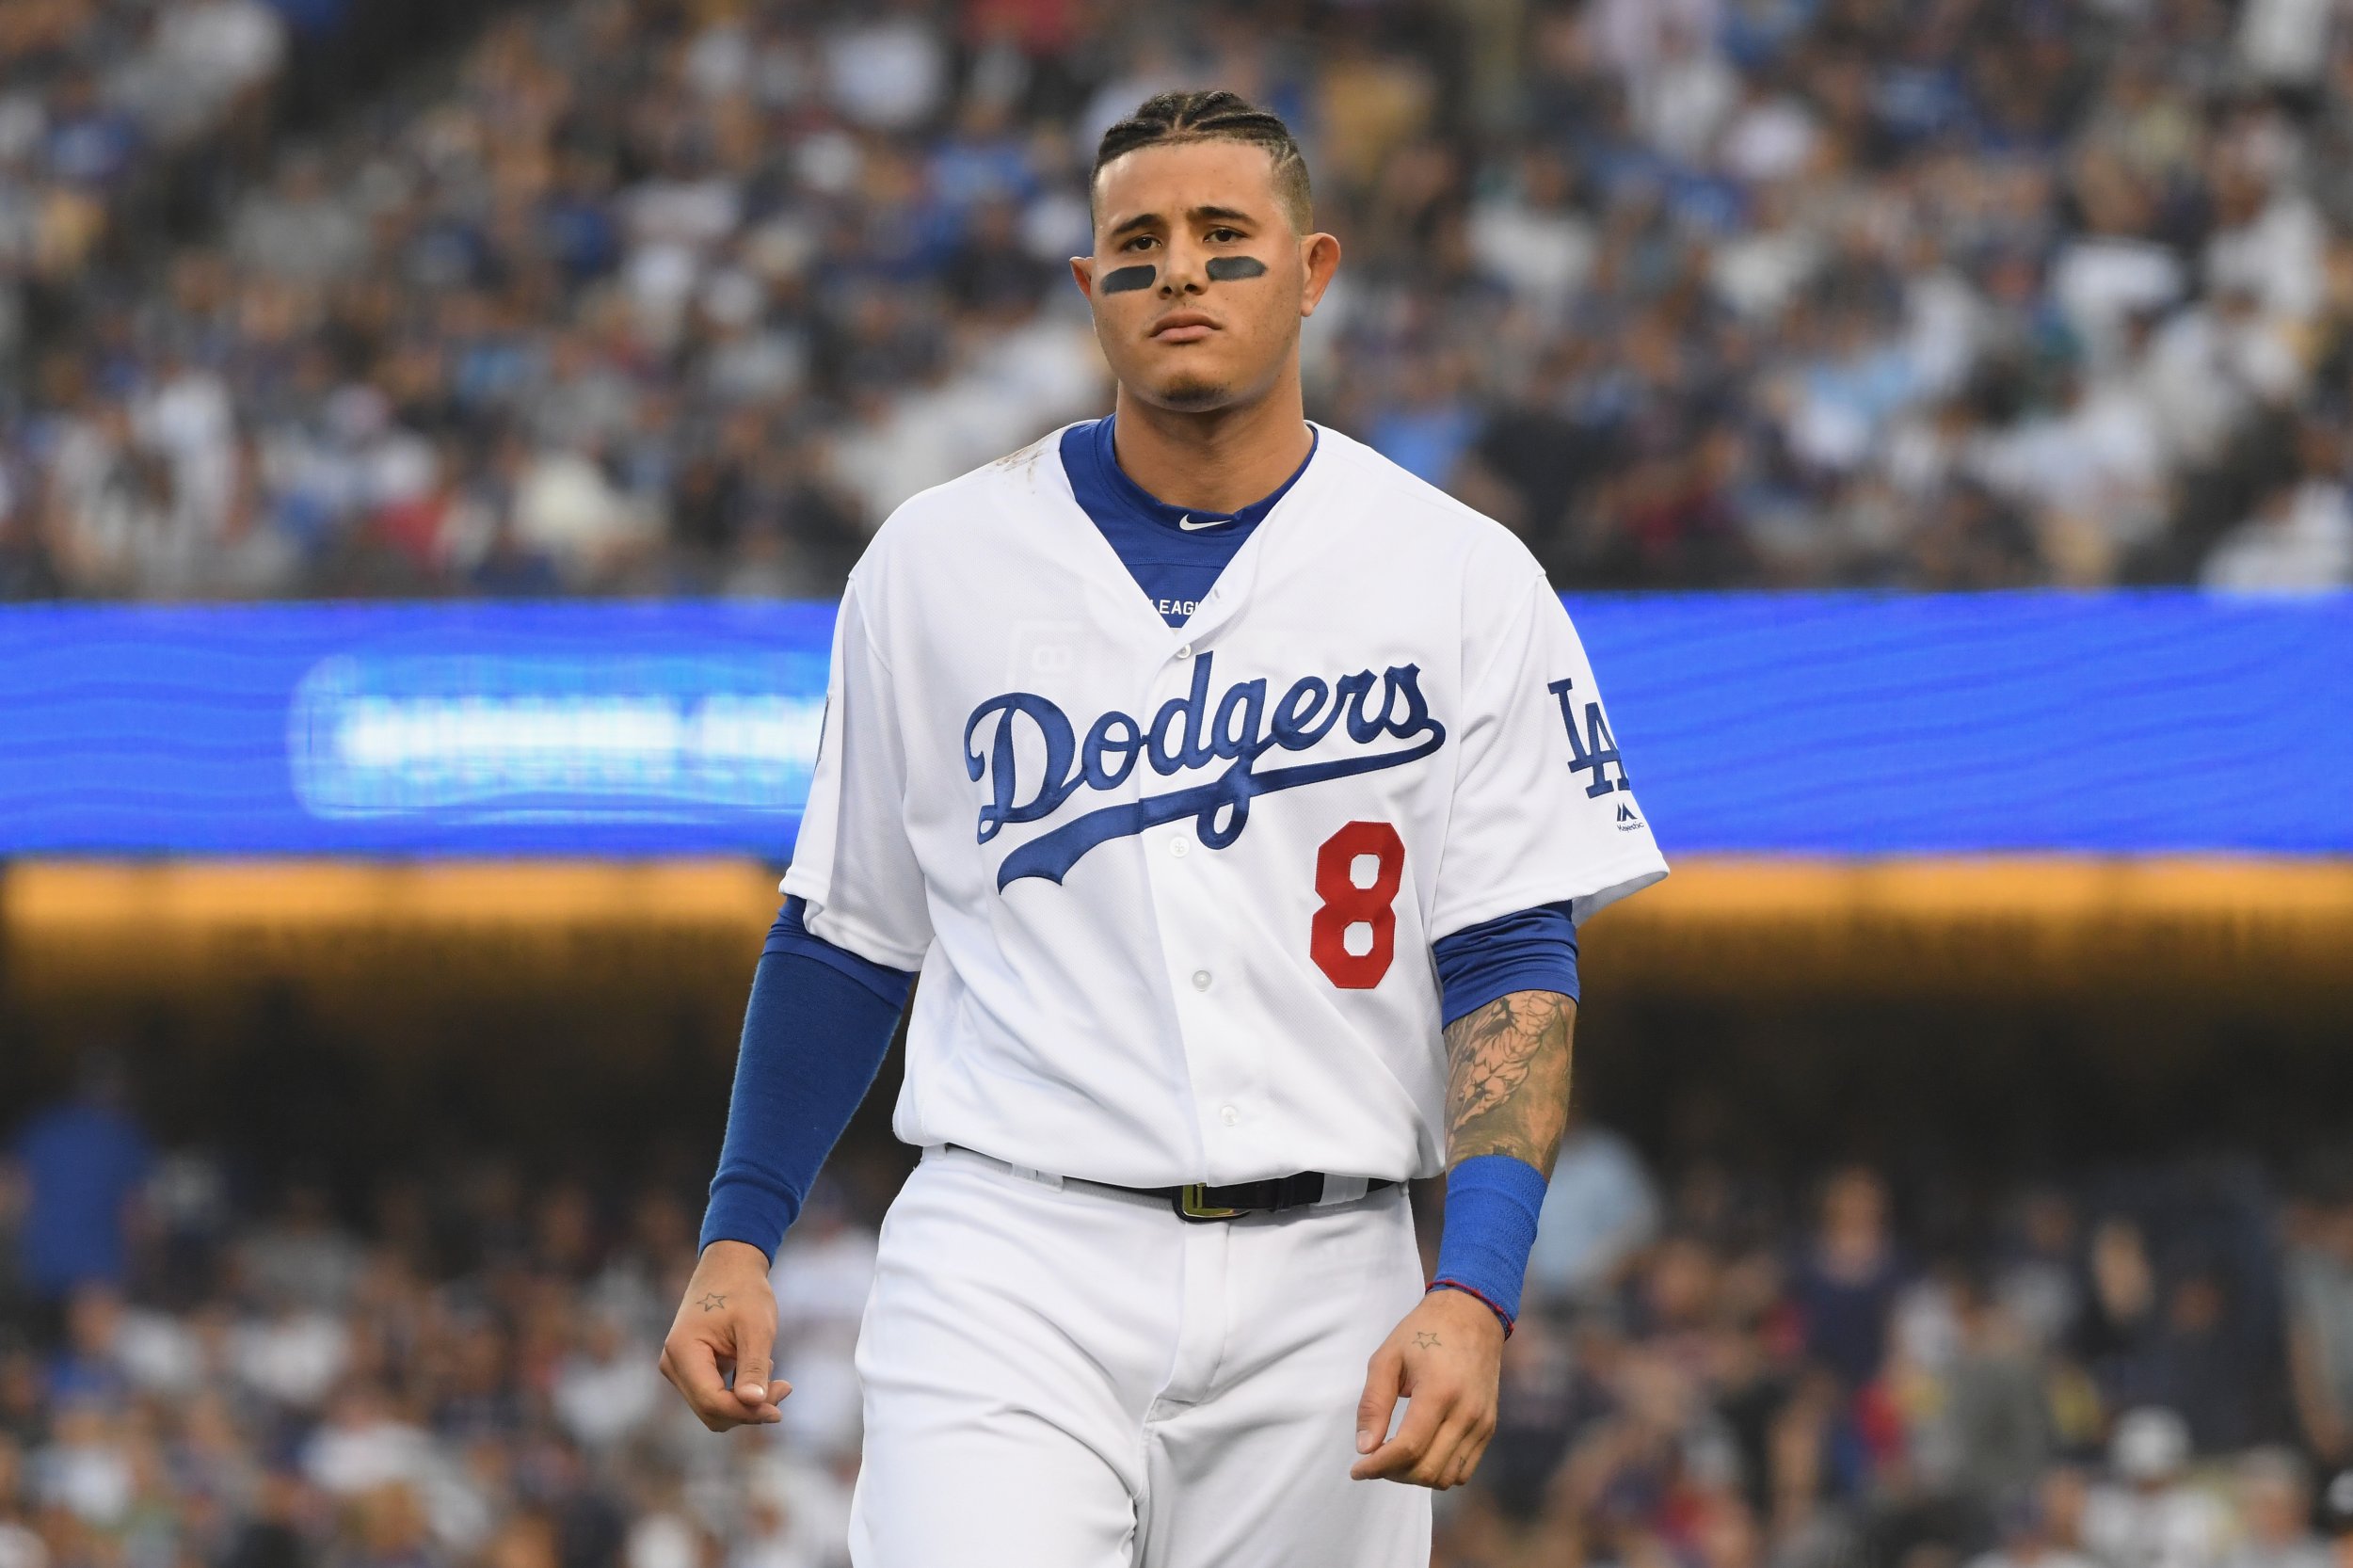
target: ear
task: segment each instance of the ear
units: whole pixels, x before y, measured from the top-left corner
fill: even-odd
[[[1092,257],[1073,257],[1068,260],[1072,278],[1082,296],[1092,303],[1094,295],[1093,285],[1096,263]]]
[[[1302,266],[1305,280],[1300,312],[1303,318],[1312,315],[1336,274],[1340,259],[1340,245],[1337,237],[1327,232],[1317,232],[1305,236],[1300,242]]]

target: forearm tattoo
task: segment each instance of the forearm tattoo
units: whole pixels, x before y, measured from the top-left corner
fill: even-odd
[[[1526,991],[1505,996],[1458,1018],[1444,1031],[1449,1066],[1447,1156],[1449,1166],[1468,1158],[1497,1153],[1516,1158],[1549,1175],[1567,1121],[1575,1001],[1552,992]]]

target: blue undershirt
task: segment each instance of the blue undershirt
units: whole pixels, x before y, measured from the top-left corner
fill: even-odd
[[[1065,429],[1060,443],[1061,456],[1075,497],[1169,626],[1182,626],[1250,535],[1307,471],[1321,439],[1311,426],[1311,452],[1290,477],[1269,495],[1237,512],[1226,514],[1170,505],[1143,489],[1118,465],[1115,449],[1113,415]]]

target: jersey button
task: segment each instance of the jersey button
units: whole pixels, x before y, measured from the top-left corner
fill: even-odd
[[[1169,852],[1172,856],[1180,858],[1189,854],[1191,840],[1185,837],[1179,836],[1170,840]]]
[[[1189,644],[1178,646],[1175,652],[1175,657],[1180,661],[1189,659],[1193,651]]]
[[[1239,1112],[1235,1106],[1229,1104],[1220,1107],[1219,1115],[1225,1126],[1232,1127],[1239,1124]]]
[[[1210,987],[1212,981],[1211,973],[1205,969],[1193,971],[1192,982],[1196,990],[1205,991]]]

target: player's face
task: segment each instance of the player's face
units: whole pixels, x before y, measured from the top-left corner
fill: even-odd
[[[1263,149],[1239,142],[1211,140],[1141,148],[1112,162],[1099,175],[1095,193],[1095,255],[1072,260],[1073,275],[1092,304],[1096,332],[1113,374],[1129,393],[1160,407],[1187,412],[1254,403],[1294,368],[1301,321],[1316,309],[1338,262],[1338,243],[1331,234],[1297,234],[1277,198],[1272,158]]]

